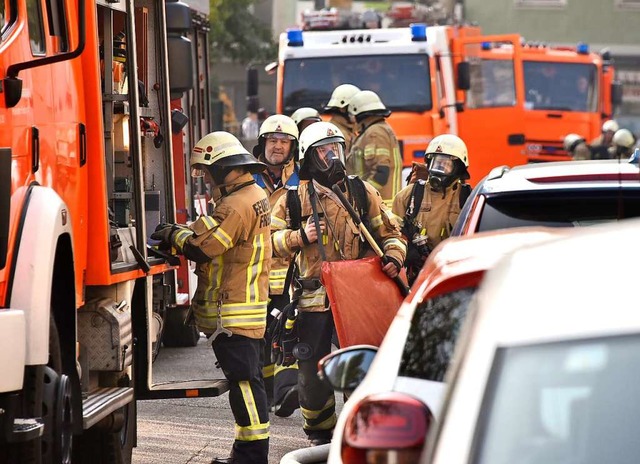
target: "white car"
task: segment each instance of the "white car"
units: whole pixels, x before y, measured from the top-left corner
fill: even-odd
[[[487,274],[473,301],[447,376],[448,390],[439,425],[430,433],[428,451],[420,462],[434,464],[543,464],[625,464],[638,462],[640,452],[640,319],[637,271],[640,260],[640,222],[635,219],[581,230],[570,237],[513,252]]]
[[[440,413],[444,392],[443,378],[453,351],[453,347],[469,303],[485,272],[507,253],[519,247],[553,239],[570,232],[565,230],[546,228],[520,228],[511,230],[479,233],[469,237],[457,237],[446,240],[432,252],[418,278],[394,319],[377,353],[375,347],[349,347],[332,353],[321,361],[323,375],[338,390],[352,392],[342,410],[335,428],[332,443],[321,448],[295,451],[284,457],[281,463],[318,462],[328,458],[328,463],[393,462],[415,462],[423,450],[426,433]]]

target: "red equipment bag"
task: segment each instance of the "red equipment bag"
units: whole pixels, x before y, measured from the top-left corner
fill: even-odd
[[[341,348],[354,345],[365,344],[376,346],[380,345],[388,328],[404,298],[395,282],[382,271],[380,257],[369,257],[364,259],[329,262],[323,262],[321,280],[327,292],[339,341]],[[403,270],[401,276],[406,283],[406,277]]]

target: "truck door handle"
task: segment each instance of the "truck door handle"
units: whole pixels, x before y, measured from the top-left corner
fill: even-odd
[[[36,173],[39,169],[39,164],[40,156],[39,152],[40,148],[39,139],[39,130],[36,126],[32,126],[31,135],[31,143],[32,165],[32,173]]]

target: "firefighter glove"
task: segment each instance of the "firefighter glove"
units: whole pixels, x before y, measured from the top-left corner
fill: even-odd
[[[174,233],[181,229],[180,225],[174,224],[159,224],[149,238],[160,241],[167,244],[173,244],[172,239]]]

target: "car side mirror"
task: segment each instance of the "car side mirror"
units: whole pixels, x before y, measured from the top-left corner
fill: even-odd
[[[327,382],[335,391],[342,392],[349,392],[354,390],[363,380],[369,369],[377,351],[377,347],[366,345],[357,345],[335,351],[326,356],[319,361],[319,377]]]

